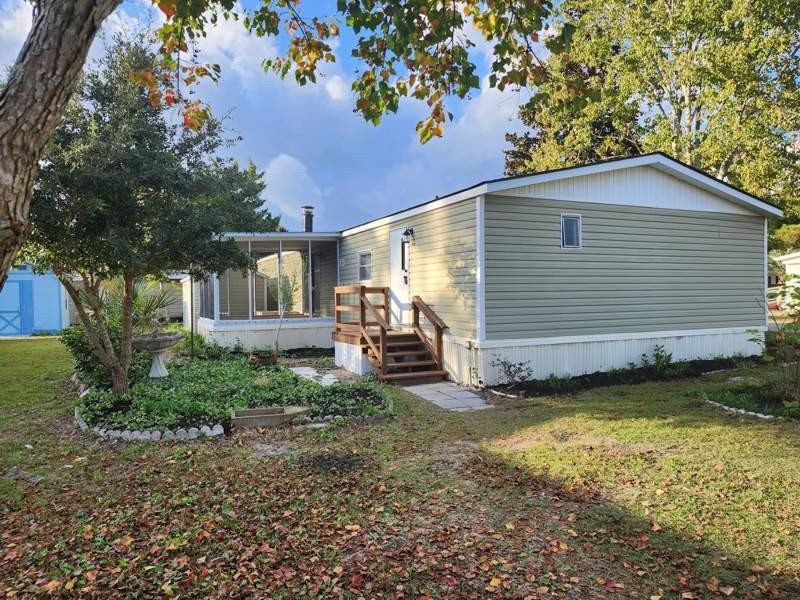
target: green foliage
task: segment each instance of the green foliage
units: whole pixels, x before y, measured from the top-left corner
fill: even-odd
[[[138,279],[134,283],[132,289],[132,304],[133,314],[132,323],[134,333],[141,334],[158,328],[166,309],[171,302],[171,294],[154,280]],[[103,315],[110,328],[121,331],[123,318],[123,306],[125,295],[124,285],[120,278],[115,278],[104,285],[100,290],[99,298]],[[86,298],[82,300],[85,306],[90,306],[90,300]]]
[[[798,419],[800,415],[800,402],[787,399],[782,381],[770,381],[763,384],[747,384],[706,390],[706,394],[709,399],[729,407],[738,408],[753,412]]]
[[[194,358],[201,359],[219,360],[238,357],[242,355],[233,352],[229,349],[218,344],[212,341],[208,341],[201,335],[195,332],[194,337]],[[173,354],[178,357],[187,358],[191,358],[192,335],[189,329],[183,327],[178,325],[170,325],[164,328],[167,331],[182,332],[182,337],[172,349]]]
[[[291,75],[300,86],[316,81],[320,63],[335,61],[334,45],[338,43],[339,23],[345,23],[355,35],[350,54],[359,64],[359,72],[352,85],[356,109],[367,121],[378,124],[384,114],[397,112],[401,98],[412,98],[427,103],[430,115],[418,123],[417,132],[422,143],[442,134],[444,121],[453,119],[443,101],[450,95],[464,98],[481,85],[472,48],[488,40],[493,45],[489,84],[499,89],[536,83],[541,77],[542,70],[532,53],[532,41],[538,41],[538,32],[544,29],[551,3],[508,0],[489,2],[474,0],[452,3],[424,0],[374,2],[369,0],[337,0],[335,14],[316,14],[312,5],[299,10],[299,0],[264,0],[253,10],[244,9],[230,0],[167,0],[158,3],[167,18],[158,31],[162,46],[158,64],[174,76],[160,78],[143,68],[137,79],[147,87],[154,102],[183,102],[184,122],[191,127],[202,127],[209,112],[190,96],[179,94],[203,78],[218,79],[220,72],[219,64],[196,65],[187,60],[179,61],[180,54],[193,51],[186,44],[186,40],[201,39],[219,19],[240,21],[249,33],[258,36],[288,36],[286,51],[280,56],[266,58],[263,66],[283,78]],[[551,53],[564,52],[574,31],[571,22],[558,26],[544,44]]]
[[[73,325],[62,330],[59,335],[60,341],[69,351],[73,358],[76,371],[80,374],[81,380],[88,385],[103,389],[110,389],[112,385],[111,375],[106,368],[99,360],[88,342],[85,329],[82,325]],[[129,375],[131,383],[147,381],[152,358],[150,354],[144,351],[134,349]],[[118,349],[120,345],[120,332],[118,328],[110,329],[110,336],[113,344]]]
[[[792,276],[787,276],[784,284],[771,293],[771,300],[779,300],[785,308],[785,314],[778,314],[770,308],[769,316],[775,330],[763,334],[758,331],[751,331],[751,341],[763,344],[765,355],[772,361],[777,362],[781,369],[783,390],[786,402],[800,402],[800,287]]]
[[[52,268],[57,272],[87,273],[106,279],[124,275],[133,277],[162,276],[172,271],[186,271],[202,279],[206,273],[250,266],[250,260],[234,241],[220,237],[224,231],[269,231],[277,228],[278,220],[262,209],[264,182],[252,164],[242,170],[235,161],[218,158],[217,153],[229,146],[219,122],[212,122],[200,132],[185,131],[170,123],[165,108],[150,105],[145,90],[130,80],[130,72],[152,62],[155,54],[143,39],[130,40],[116,36],[96,69],[88,72],[45,151],[31,205],[31,228],[26,255],[40,269]]]
[[[116,397],[108,391],[92,391],[81,399],[81,410],[88,424],[112,428],[126,428],[137,429],[191,427],[229,421],[231,409],[237,409],[295,404],[310,406],[312,416],[340,415],[344,416],[371,415],[386,409],[388,400],[381,388],[368,384],[336,384],[327,386],[299,377],[286,368],[254,369],[243,356],[229,359],[192,361],[172,366],[168,377],[160,380],[143,382],[134,386],[124,396]]]
[[[665,378],[680,373],[681,364],[673,364],[672,358],[672,354],[667,352],[663,345],[655,345],[650,356],[645,353],[642,354],[640,361],[640,367],[644,370],[652,372],[657,379]]]
[[[730,2],[647,0],[565,0],[555,5],[553,23],[575,26],[569,51],[542,57],[543,77],[520,115],[529,132],[508,137],[514,148],[507,153],[506,172],[516,174],[583,163],[592,160],[659,150],[783,207],[793,221],[800,219],[800,140],[800,59],[796,48],[800,14],[796,3],[773,0],[737,0]]]
[[[252,267],[252,259],[224,231],[269,231],[277,228],[279,221],[262,208],[265,183],[253,164],[243,169],[234,160],[219,158],[218,153],[232,144],[224,137],[220,123],[212,120],[200,131],[185,130],[171,123],[164,106],[149,102],[146,90],[131,79],[131,72],[153,63],[155,51],[145,39],[116,36],[96,68],[87,72],[43,154],[31,203],[31,227],[23,256],[38,270],[52,269],[72,294],[81,314],[90,312],[91,318],[82,318],[90,343],[113,376],[115,393],[125,393],[131,333],[146,329],[165,298],[139,283],[127,290],[112,282],[118,278],[129,283],[149,277],[162,278],[172,271],[185,271],[200,279],[208,273]],[[121,328],[121,346],[108,347],[105,329]],[[133,303],[135,322],[123,320],[123,303]],[[71,276],[80,276],[83,282],[82,293],[76,293]]]
[[[500,383],[514,385],[533,379],[533,370],[530,361],[522,361],[516,362],[499,355],[494,355],[489,362],[490,366],[498,370]]]
[[[314,361],[312,365],[316,370],[334,368],[335,364],[333,359],[329,357],[321,357]]]

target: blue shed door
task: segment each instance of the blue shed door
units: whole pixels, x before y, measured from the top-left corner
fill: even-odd
[[[33,332],[33,303],[32,282],[28,280],[8,280],[0,293],[0,336],[29,335]]]

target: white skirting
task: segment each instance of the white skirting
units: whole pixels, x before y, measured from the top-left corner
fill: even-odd
[[[360,345],[337,341],[334,342],[335,360],[335,364],[339,367],[346,369],[358,375],[365,375],[373,371],[373,367],[369,362]]]
[[[217,321],[200,317],[197,324],[197,332],[208,340],[229,348],[239,345],[246,350],[265,348],[274,348],[278,329],[277,320],[257,320]],[[334,329],[333,319],[325,318],[311,318],[285,320],[280,331],[279,348],[284,349],[293,349],[311,347],[331,348],[333,344],[331,335]]]
[[[445,368],[455,382],[472,385],[492,385],[498,383],[498,371],[489,364],[497,357],[516,362],[529,361],[537,380],[553,374],[560,378],[629,367],[630,363],[640,364],[642,354],[651,355],[656,345],[663,345],[666,352],[672,353],[673,361],[728,357],[736,355],[750,356],[761,354],[761,345],[752,339],[752,329],[746,328],[633,333],[602,336],[493,340],[480,343],[449,335],[444,336]],[[755,329],[763,333],[764,326]]]

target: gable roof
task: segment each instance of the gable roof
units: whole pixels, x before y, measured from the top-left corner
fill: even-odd
[[[638,156],[614,158],[589,164],[562,168],[523,175],[486,180],[474,185],[434,199],[346,229],[341,233],[348,235],[389,223],[443,206],[481,195],[496,193],[515,188],[582,176],[635,167],[652,167],[698,187],[765,217],[782,217],[783,213],[781,209],[759,198],[661,152],[655,152]]]

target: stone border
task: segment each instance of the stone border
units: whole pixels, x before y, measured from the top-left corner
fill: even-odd
[[[703,390],[702,395],[704,402],[710,405],[721,409],[730,414],[736,414],[753,417],[765,420],[783,419],[784,417],[753,412],[742,409],[731,407],[715,401],[710,400],[705,392]]]
[[[175,431],[167,430],[121,430],[107,429],[96,426],[90,428],[81,415],[79,409],[75,406],[74,413],[74,420],[77,427],[83,432],[91,431],[102,438],[111,440],[118,439],[125,441],[152,441],[156,442],[163,441],[188,441],[203,438],[211,438],[224,435],[224,427],[218,423],[211,427],[204,425],[199,428],[193,427],[188,429],[180,428]]]

